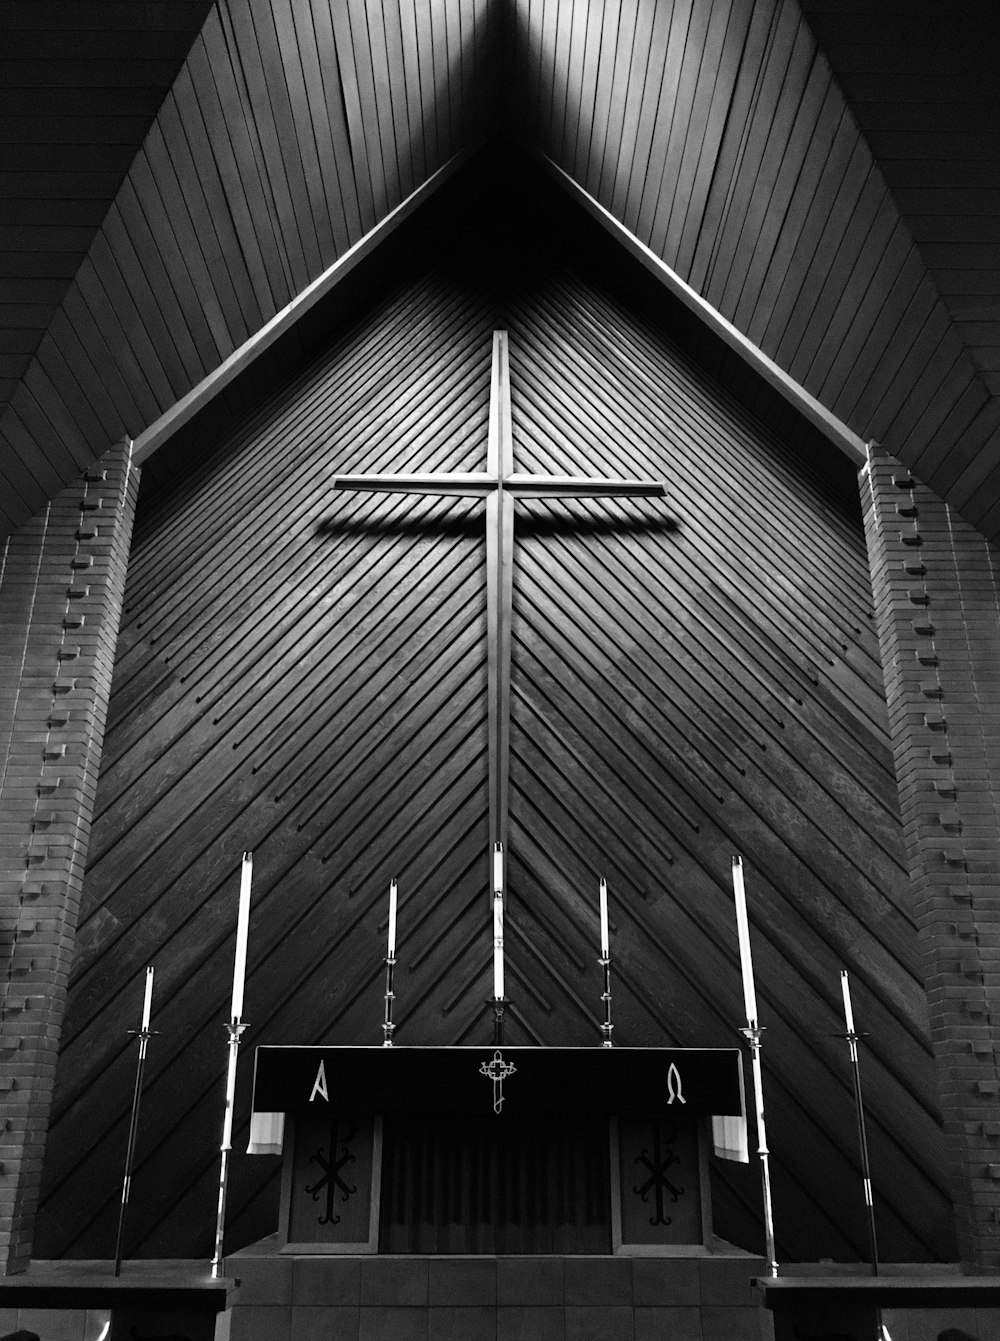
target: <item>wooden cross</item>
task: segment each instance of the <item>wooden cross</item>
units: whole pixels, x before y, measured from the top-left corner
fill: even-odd
[[[664,497],[666,489],[659,481],[520,474],[514,472],[507,331],[493,332],[492,373],[486,472],[338,475],[333,487],[374,492],[401,492],[440,496],[486,497],[488,640],[488,709],[490,828],[490,874],[492,882],[494,848],[500,843],[503,856],[503,890],[506,890],[508,807],[512,587],[514,498],[626,497]]]

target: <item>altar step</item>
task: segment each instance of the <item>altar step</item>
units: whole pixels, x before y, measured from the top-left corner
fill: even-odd
[[[248,1247],[226,1260],[230,1306],[219,1322],[216,1341],[442,1341],[769,1341],[770,1317],[750,1283],[764,1271],[762,1259],[735,1250],[685,1257],[535,1256],[531,1257],[357,1256],[328,1257],[279,1255],[276,1237]]]

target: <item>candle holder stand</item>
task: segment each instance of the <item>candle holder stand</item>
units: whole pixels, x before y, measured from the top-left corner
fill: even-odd
[[[225,1024],[228,1035],[228,1056],[225,1109],[222,1140],[220,1148],[221,1157],[220,1176],[215,1238],[215,1250],[211,1265],[213,1278],[218,1278],[221,1273],[225,1219],[225,1211],[230,1155],[232,1147],[232,1131],[237,1063],[241,1036],[249,1025],[236,1017]]]
[[[144,1028],[138,1031],[128,1030],[129,1034],[138,1038],[139,1047],[127,1145],[121,1202],[119,1214],[116,1241],[114,1275],[119,1278],[121,1271],[125,1230],[140,1112],[143,1074],[149,1039],[155,1031]]]
[[[493,1042],[495,1046],[502,1046],[504,1041],[504,1021],[505,1009],[509,1001],[504,997],[489,998],[489,1003],[493,1010],[494,1016],[494,1035]]]
[[[879,1274],[879,1260],[869,1157],[864,1109],[861,1084],[858,1043],[863,1035],[853,1030],[837,1036],[846,1039],[849,1045],[855,1102],[859,1144],[862,1168],[864,1195],[867,1215],[871,1256],[871,1272],[876,1278]]]
[[[611,1021],[611,980],[610,973],[611,959],[609,953],[607,956],[600,958],[598,962],[602,966],[604,973],[604,989],[601,999],[604,1004],[604,1019],[600,1027],[602,1038],[602,1046],[608,1048],[613,1047],[612,1038],[613,1025]]]
[[[382,1026],[383,1034],[383,1047],[393,1047],[392,1037],[395,1027],[392,1017],[393,1002],[395,998],[393,987],[394,969],[396,962],[395,956],[387,956],[385,960],[386,968],[386,983],[384,997],[384,1017]]]
[[[761,1061],[762,1035],[764,1030],[755,1020],[739,1032],[750,1042],[758,1138],[758,1154],[760,1159],[765,1225],[766,1255],[770,1275],[775,1278],[779,1275],[776,1257],[772,1202],[769,1166],[769,1153],[767,1145],[764,1112]]]

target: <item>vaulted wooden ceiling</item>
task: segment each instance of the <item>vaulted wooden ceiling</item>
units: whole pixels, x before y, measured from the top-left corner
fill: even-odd
[[[0,256],[4,410],[0,416],[0,527],[9,531],[121,433],[138,436],[454,153],[503,132],[550,156],[752,340],[862,437],[875,436],[992,537],[1000,531],[1000,322],[998,79],[991,59],[1000,44],[996,7],[818,0],[226,0],[206,9],[200,0],[19,1],[4,6],[4,224],[10,248]],[[145,125],[184,52],[188,52],[144,138]]]

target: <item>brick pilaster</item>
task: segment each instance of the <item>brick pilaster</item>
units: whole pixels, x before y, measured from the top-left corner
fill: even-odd
[[[861,476],[861,491],[914,911],[919,930],[942,1109],[949,1140],[959,1246],[967,1270],[1000,1270],[1000,878],[1000,604],[996,569],[1000,558],[981,535],[874,443]]]
[[[75,935],[139,477],[127,440],[114,448],[0,547],[0,1113],[0,1269],[5,1275],[25,1268],[29,1258],[65,994]]]

